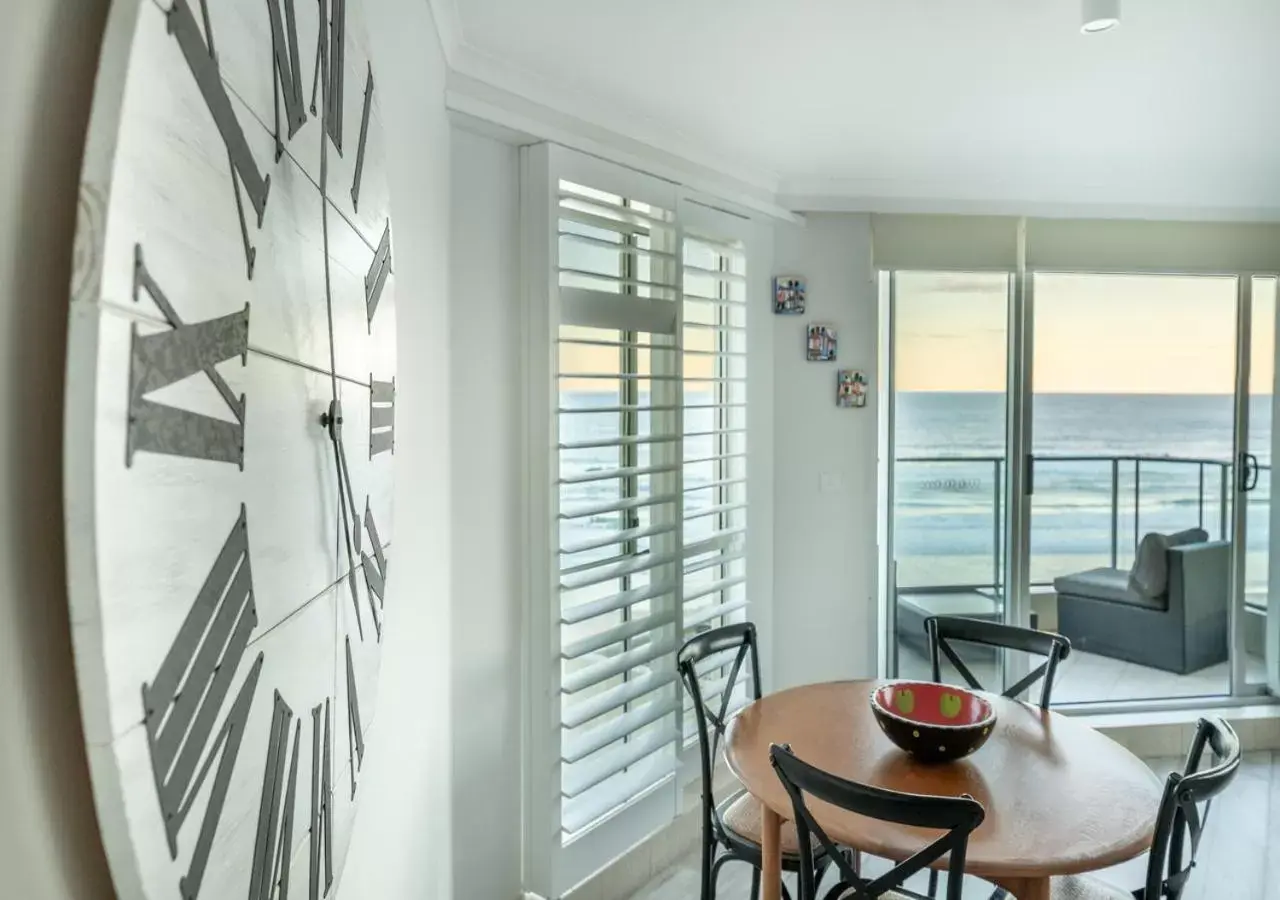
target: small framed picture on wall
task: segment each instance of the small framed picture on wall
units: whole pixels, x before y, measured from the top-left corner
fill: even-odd
[[[791,275],[774,277],[774,314],[801,314],[805,313],[806,287],[806,282],[803,276]]]
[[[807,347],[807,359],[811,361],[835,361],[837,354],[837,333],[833,326],[822,324],[810,324],[808,328]]]
[[[867,396],[867,380],[864,372],[852,369],[839,369],[837,380],[837,406],[844,408],[858,408],[865,407]]]

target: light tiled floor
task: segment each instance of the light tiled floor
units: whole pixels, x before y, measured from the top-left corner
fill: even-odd
[[[1063,703],[1157,699],[1165,698],[1225,695],[1228,691],[1228,663],[1224,662],[1187,675],[1180,675],[1081,651],[1073,651],[1062,663],[1055,681],[1053,700],[1055,705]],[[931,673],[930,663],[924,655],[913,648],[899,645],[899,673],[902,678],[929,680]],[[993,662],[970,664],[975,676],[984,686],[991,687],[1000,684]],[[1246,667],[1251,681],[1264,681],[1263,661],[1250,655]],[[944,673],[944,678],[962,683],[957,673]],[[1039,665],[1043,658],[1034,658],[1031,667]]]
[[[1229,790],[1213,803],[1196,865],[1182,900],[1280,900],[1280,753],[1262,752],[1246,754],[1240,775]],[[696,850],[673,867],[653,878],[632,900],[699,900],[699,858]],[[723,869],[717,900],[748,900],[751,872],[745,864],[729,864]],[[1145,857],[1097,874],[1115,885],[1131,889],[1141,886],[1145,875]],[[965,884],[964,900],[988,900],[993,890],[989,884],[973,879]],[[1175,769],[1181,762],[1175,759],[1153,759],[1147,761],[1154,771],[1163,775]],[[918,891],[925,887],[924,875],[907,885]],[[874,863],[868,862],[868,869],[875,871]]]

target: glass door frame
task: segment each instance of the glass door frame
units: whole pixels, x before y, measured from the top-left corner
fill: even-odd
[[[1031,506],[1034,488],[1033,444],[1035,272],[1070,274],[1191,276],[1236,278],[1235,370],[1233,409],[1233,460],[1228,634],[1229,682],[1227,694],[1146,700],[1081,702],[1065,705],[1064,710],[1076,713],[1141,711],[1157,709],[1209,708],[1250,703],[1280,690],[1280,587],[1269,588],[1265,632],[1265,681],[1248,683],[1244,632],[1245,574],[1248,532],[1248,496],[1241,477],[1243,457],[1248,450],[1253,290],[1255,278],[1277,278],[1275,271],[1150,270],[1137,267],[1114,269],[1052,267],[1037,271],[1026,264],[1025,222],[1019,224],[1017,269],[1000,271],[1010,276],[1006,397],[1006,460],[1021,462],[1004,466],[1004,615],[1006,623],[1027,626],[1031,620],[1030,546]],[[876,269],[876,288],[882,326],[880,333],[882,401],[880,452],[880,536],[879,673],[888,677],[897,671],[896,614],[897,593],[894,537],[896,385],[895,381],[897,269]],[[1002,667],[1005,687],[1014,683],[1031,668],[1024,654],[1009,654]],[[1280,349],[1280,301],[1273,326]],[[1274,377],[1280,385],[1280,363]]]
[[[877,608],[877,672],[880,677],[898,677],[897,602],[897,568],[895,551],[896,455],[897,390],[895,372],[898,278],[899,272],[950,274],[997,274],[1007,277],[1006,316],[1010,329],[1014,320],[1018,287],[1014,273],[1006,268],[972,266],[945,269],[921,267],[895,269],[877,268],[873,270],[879,316],[878,377],[882,386],[879,403],[877,500],[878,504],[878,582],[880,586]],[[1004,591],[1002,612],[1006,623],[1014,622],[1009,596],[1013,566],[1010,524],[1015,513],[1009,500],[1014,482],[1010,480],[1010,465],[1002,465],[1004,483],[998,496],[1000,536],[992,550],[999,558],[999,577],[1004,581],[994,587]],[[1011,331],[1007,336],[1007,369],[1005,387],[1005,460],[1016,458],[1009,452],[1010,422],[1013,408],[1014,340]],[[1002,654],[1000,658],[1002,677],[1006,685],[1014,683],[1018,677]]]
[[[1270,693],[1267,682],[1249,684],[1247,676],[1244,628],[1245,578],[1248,531],[1248,493],[1242,478],[1243,464],[1249,445],[1250,356],[1252,335],[1252,289],[1255,277],[1268,277],[1271,273],[1244,271],[1146,269],[1134,266],[1115,269],[1058,267],[1032,269],[1025,264],[1025,242],[1020,234],[1019,270],[1015,277],[1020,286],[1010,314],[1010,412],[1009,459],[1022,459],[1022,466],[1008,466],[1010,499],[1009,542],[1010,567],[1006,607],[1008,623],[1028,627],[1031,621],[1030,532],[1034,486],[1033,445],[1035,298],[1035,274],[1118,275],[1233,278],[1236,282],[1234,373],[1230,555],[1228,598],[1228,691],[1220,695],[1071,703],[1066,708],[1077,712],[1105,711],[1114,712],[1225,706],[1254,702]],[[1022,654],[1015,654],[1014,665],[1006,668],[1006,687],[1027,670]],[[1280,684],[1280,678],[1273,675],[1280,660],[1268,658],[1264,663],[1270,678]],[[1276,603],[1270,602],[1268,612],[1268,630]],[[1015,523],[1015,509],[1022,513]]]

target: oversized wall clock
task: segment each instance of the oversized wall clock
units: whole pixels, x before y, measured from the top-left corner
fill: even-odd
[[[396,419],[394,274],[377,62],[371,58],[359,0],[114,0],[105,36],[82,174],[69,333],[65,459],[69,583],[75,660],[99,826],[121,900],[258,900],[329,897],[337,887],[365,772],[382,641],[395,616],[386,588],[391,555],[392,481]]]

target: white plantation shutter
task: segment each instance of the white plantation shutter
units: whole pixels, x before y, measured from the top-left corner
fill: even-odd
[[[744,618],[748,600],[746,560],[747,506],[746,254],[744,241],[733,235],[736,217],[687,203],[680,208],[683,231],[683,511],[682,631],[684,637]],[[712,658],[699,665],[703,695],[716,706],[727,677],[726,662]],[[684,701],[683,736],[687,743],[696,738],[696,724],[687,694]],[[731,709],[741,705],[750,676],[743,671],[738,680]]]
[[[677,649],[690,634],[746,616],[746,351],[747,261],[744,220],[679,198],[675,185],[560,148],[544,145],[523,150],[522,203],[527,300],[529,472],[530,679],[527,714],[531,750],[526,788],[526,836],[530,887],[557,897],[678,814],[681,765],[693,721],[674,666]],[[704,682],[711,691],[726,674],[711,659]]]
[[[565,842],[674,775],[676,761],[678,697],[673,659],[677,647],[682,493],[680,483],[679,272],[674,211],[562,179],[558,184],[557,239],[559,306],[557,373],[561,753],[560,820]]]

